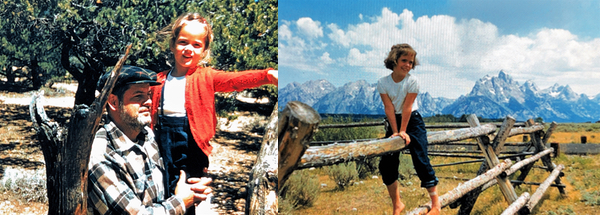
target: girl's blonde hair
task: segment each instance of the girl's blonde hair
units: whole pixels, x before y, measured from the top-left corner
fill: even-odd
[[[393,46],[392,47],[389,53],[387,58],[384,61],[386,68],[393,70],[397,63],[398,58],[399,58],[403,55],[410,54],[415,56],[415,59],[413,64],[412,69],[418,65],[419,65],[419,63],[416,57],[417,54],[415,50],[409,45],[405,43],[406,44],[397,44]]]
[[[205,39],[204,55],[200,61],[199,64],[205,65],[208,64],[210,57],[210,45],[213,39],[213,34],[211,25],[208,23],[207,19],[200,14],[196,13],[189,12],[184,14],[180,16],[170,25],[164,28],[162,32],[166,32],[169,36],[169,47],[173,48],[181,30],[188,22],[198,21],[206,26],[205,29],[207,33]]]

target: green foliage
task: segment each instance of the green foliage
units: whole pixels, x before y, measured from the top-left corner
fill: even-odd
[[[584,191],[583,193],[582,191],[582,198],[586,205],[589,205],[596,206],[600,205],[600,191],[596,190],[597,191],[588,192]]]
[[[306,170],[301,170],[299,171],[295,171],[286,182],[279,192],[279,206],[280,212],[284,212],[281,210],[286,210],[295,209],[301,207],[309,207],[313,205],[317,198],[320,190],[319,186],[320,186],[318,178],[316,175],[312,175]],[[286,202],[282,205],[281,202]]]
[[[400,182],[402,184],[405,186],[409,186],[413,183],[409,181],[416,173],[416,171],[412,162],[412,159],[410,154],[406,154],[402,153],[399,156],[399,160],[400,164],[398,169]]]
[[[568,132],[572,133],[583,132],[593,132],[600,131],[600,123],[560,123],[557,127],[554,132]]]
[[[558,210],[554,211],[548,211],[547,214],[550,215],[574,215],[578,213],[575,213],[572,205],[567,205],[569,206],[561,206]]]
[[[213,3],[207,2],[201,6],[201,9],[211,16],[215,38],[212,48],[213,50],[213,58],[212,65],[216,68],[227,71],[236,71],[252,69],[274,68],[277,69],[278,59],[278,42],[277,38],[278,26],[278,0],[241,1],[226,0],[218,3]]]
[[[36,202],[47,203],[48,201],[46,191],[46,184],[45,169],[39,169],[34,171],[28,170],[19,170],[9,167],[4,170],[3,176],[1,181],[0,179],[0,193],[13,193],[9,196],[14,196],[19,202],[23,203],[32,202]]]
[[[48,40],[52,40],[52,36],[48,34],[52,20],[45,9],[51,7],[51,3],[47,1],[14,0],[16,1],[3,1],[0,5],[0,40],[1,44],[0,53],[0,71],[7,79],[7,83],[12,85],[16,84],[24,88],[28,88],[32,87],[36,89],[42,86],[44,82],[52,76],[60,76],[65,74],[64,70],[56,68],[59,63],[57,56],[58,51]],[[16,83],[18,77],[20,79],[26,78],[24,82]],[[13,67],[17,69],[13,71]]]
[[[483,118],[479,116],[478,115],[478,120],[482,123],[498,122],[502,122],[504,120],[502,119],[493,119]],[[463,114],[462,116],[458,118],[458,122],[467,122],[467,117],[470,115]]]
[[[356,165],[353,161],[348,163],[342,163],[337,165],[329,166],[325,167],[325,171],[326,171],[330,178],[336,182],[337,186],[340,190],[344,190],[346,187],[351,186],[353,181],[357,179],[358,179],[358,174],[357,170]]]
[[[380,160],[380,157],[376,157],[368,159],[360,160],[355,161],[357,169],[358,176],[360,179],[364,179],[372,175],[378,174],[378,168]]]
[[[367,139],[378,138],[379,132],[376,127],[354,127],[350,128],[333,128],[321,129],[313,135],[314,141],[327,141],[342,140],[346,140]],[[346,117],[335,117],[329,116],[322,120],[320,124],[322,125],[331,124],[343,124],[354,123],[352,116]],[[364,122],[373,121],[365,118],[360,120],[360,122]]]
[[[444,115],[438,114],[435,115],[430,117],[427,117],[423,118],[424,122],[427,123],[451,123],[458,122],[458,119],[451,114],[446,114]]]
[[[236,94],[234,93],[216,93],[215,96],[215,107],[217,111],[217,115],[220,117],[227,117],[229,112],[237,111],[238,109],[236,105],[239,101],[235,98]]]
[[[86,0],[64,0],[50,1],[16,0],[3,2],[0,6],[0,65],[1,73],[12,81],[17,74],[11,70],[13,65],[19,68],[28,68],[26,75],[35,88],[39,88],[46,81],[56,76],[64,77],[66,71],[83,86],[76,96],[76,103],[90,104],[93,98],[96,83],[100,75],[111,68],[123,54],[127,45],[132,43],[132,49],[126,63],[159,71],[163,71],[169,68],[168,60],[170,53],[167,40],[160,31],[166,27],[177,17],[186,12],[198,12],[205,15],[213,26],[215,39],[212,44],[213,58],[209,65],[225,71],[254,69],[277,68],[277,0],[248,1],[244,0],[226,0],[222,1],[208,0],[193,1],[181,0],[164,1],[148,0],[125,1],[107,0],[90,1]],[[268,92],[270,97],[276,97],[276,88],[263,88]]]

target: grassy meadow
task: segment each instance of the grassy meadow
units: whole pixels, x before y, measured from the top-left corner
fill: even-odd
[[[294,175],[304,175],[312,180],[301,179],[298,186],[308,186],[304,184],[313,181],[317,186],[313,192],[317,193],[307,205],[291,206],[288,201],[289,197],[280,197],[280,214],[392,214],[392,205],[385,186],[381,181],[379,173],[375,172],[363,178],[356,178],[351,182],[352,186],[342,189],[337,186],[335,181],[328,175],[328,167],[295,171]],[[556,165],[563,164],[565,176],[560,179],[566,186],[567,195],[562,196],[556,187],[549,187],[542,199],[535,207],[533,214],[600,214],[600,208],[600,172],[600,155],[589,155],[583,156],[562,154],[552,160]],[[429,198],[426,190],[420,187],[420,181],[415,174],[409,154],[401,154],[400,175],[405,178],[400,180],[402,200],[406,206],[404,212],[408,212],[415,208],[428,202]],[[586,136],[589,144],[600,144],[600,124],[582,123],[572,123],[570,124],[560,124],[554,132],[549,142],[566,143],[579,143],[582,135]],[[459,165],[442,167],[433,167],[440,181],[438,188],[438,193],[443,194],[453,189],[464,181],[460,178],[474,178],[481,163]],[[481,193],[471,214],[501,214],[509,205],[504,199],[498,186],[493,186]],[[349,131],[322,129],[315,134],[315,140],[327,140],[328,133],[333,134],[334,138],[328,140],[341,139],[358,139],[378,137],[383,137],[383,129],[381,125],[376,127],[353,128]],[[524,181],[542,183],[550,173],[545,170],[538,168],[533,168]],[[448,163],[469,160],[465,158],[452,158],[431,156],[431,164],[438,164]],[[538,187],[537,185],[521,185],[515,188],[518,196],[524,192],[534,193]],[[325,118],[321,124],[340,123],[349,119],[339,119]],[[446,207],[442,209],[442,214],[457,214],[458,208]],[[510,138],[507,142],[523,142],[523,136],[519,135]],[[352,136],[352,138],[344,138],[344,131],[353,135],[364,134],[367,136]],[[521,172],[510,175],[510,179],[516,179]],[[538,160],[534,165],[541,166],[542,162]]]

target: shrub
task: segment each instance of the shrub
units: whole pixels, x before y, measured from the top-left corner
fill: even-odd
[[[547,214],[552,215],[574,215],[578,213],[575,213],[572,206],[570,205],[566,206],[563,206],[559,207],[559,209],[555,211],[548,211]]]
[[[596,206],[600,205],[600,191],[586,192],[584,191],[582,195],[582,201],[584,201],[586,205],[589,205]]]
[[[312,206],[319,194],[320,188],[318,177],[314,175],[310,175],[308,171],[301,170],[293,173],[284,185],[280,191],[280,202],[279,209],[284,210],[288,210],[304,206],[308,207]]]
[[[378,174],[378,166],[380,161],[380,157],[376,157],[374,158],[367,159],[361,160],[357,160],[356,163],[357,170],[358,174],[359,179],[364,179],[372,175]]]
[[[284,199],[280,197],[278,203],[278,213],[281,214],[291,214],[294,209],[295,209],[291,202],[290,201],[286,199]]]
[[[343,190],[347,187],[352,185],[352,182],[358,178],[358,173],[356,168],[356,164],[353,162],[349,162],[351,163],[343,163],[336,165],[326,167],[326,171],[331,179],[335,181],[337,185],[340,190]]]
[[[412,178],[413,175],[416,175],[416,171],[412,162],[411,154],[407,154],[401,153],[399,157],[399,160],[400,164],[398,169],[400,182],[401,183],[406,186],[407,186],[409,181],[408,180]]]
[[[47,203],[46,180],[46,175],[44,169],[33,170],[29,170],[15,169],[11,167],[7,167],[4,171],[3,177],[0,181],[0,192],[7,193],[11,193],[16,199],[22,203],[33,202]]]
[[[327,141],[346,140],[369,139],[377,138],[379,134],[377,128],[370,126],[372,127],[363,127],[341,128],[333,128],[321,129],[313,135],[313,141]],[[361,120],[355,120],[351,117],[335,117],[329,116],[320,122],[321,125],[334,124],[344,124],[360,122],[365,122],[374,121],[373,119],[369,119],[365,118]]]
[[[264,117],[261,116],[255,113],[252,113],[251,118],[249,123],[244,126],[243,130],[259,133],[265,133],[265,131],[266,127],[269,122],[269,120],[264,120]]]

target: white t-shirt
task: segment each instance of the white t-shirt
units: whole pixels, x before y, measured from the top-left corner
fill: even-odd
[[[165,116],[178,117],[186,117],[185,102],[185,96],[186,76],[177,77],[173,77],[170,71],[164,85],[164,92],[162,93],[163,101],[162,105]]]
[[[395,114],[401,114],[405,98],[408,93],[419,93],[419,85],[416,77],[409,74],[401,81],[397,83],[393,81],[391,74],[390,75],[380,78],[377,85],[377,89],[380,94],[387,94],[392,101],[395,109]],[[418,110],[418,103],[416,99],[413,103],[412,111]]]

